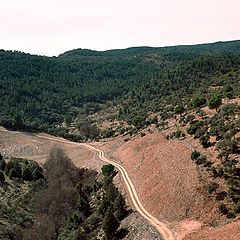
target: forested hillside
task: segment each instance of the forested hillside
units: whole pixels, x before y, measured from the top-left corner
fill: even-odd
[[[189,96],[189,97],[206,84],[216,77],[220,80],[222,75],[239,69],[240,57],[240,41],[233,41],[191,46],[182,46],[159,48],[142,47],[119,50],[112,50],[101,52],[81,49],[73,50],[52,58],[32,55],[19,52],[0,51],[0,124],[10,128],[17,129],[38,130],[69,137],[68,130],[60,125],[66,119],[67,125],[78,116],[82,116],[86,121],[89,114],[99,111],[106,102],[115,100],[115,103],[122,105],[120,117],[131,123],[133,115],[141,115],[140,122],[146,119],[146,111],[158,111],[161,105],[172,95],[174,101],[178,102],[179,98]],[[99,131],[88,126],[90,130],[86,137],[95,138]],[[75,141],[84,139],[74,136]],[[135,125],[143,125],[137,121]],[[231,83],[236,84],[233,79]]]
[[[77,168],[61,148],[54,148],[50,152],[48,157],[42,168],[36,162],[29,160],[17,158],[0,157],[0,239],[10,240],[14,239],[23,240],[43,240],[47,239],[58,240],[86,239],[87,240],[100,238],[108,240],[121,239],[127,234],[127,230],[118,229],[122,220],[130,213],[125,203],[125,199],[114,184],[113,179],[117,173],[112,165],[103,165],[101,174],[98,174],[96,171],[84,168]]]

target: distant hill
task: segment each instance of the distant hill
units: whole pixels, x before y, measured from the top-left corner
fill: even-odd
[[[179,54],[185,53],[200,54],[213,54],[232,53],[236,54],[240,53],[240,40],[234,40],[236,41],[220,42],[211,43],[192,45],[184,45],[164,47],[149,47],[145,46],[141,47],[135,47],[123,49],[116,49],[112,50],[100,51],[85,49],[77,49],[69,51],[59,55],[59,57],[75,57],[98,56],[116,56],[136,55],[156,53],[168,54],[172,53]]]

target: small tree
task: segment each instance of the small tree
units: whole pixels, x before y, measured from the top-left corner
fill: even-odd
[[[115,215],[119,221],[123,219],[125,216],[127,212],[126,207],[126,203],[124,198],[120,192],[118,192],[118,194],[115,200],[114,201],[113,205],[113,209],[115,213]]]
[[[4,183],[5,181],[5,176],[3,172],[1,170],[0,173],[0,183]]]
[[[222,103],[222,99],[218,96],[213,96],[210,100],[209,98],[208,104],[209,108],[214,109],[216,109],[220,107]]]
[[[195,150],[194,150],[191,155],[191,158],[192,160],[196,159],[201,155],[199,151]]]
[[[72,120],[72,118],[70,114],[69,113],[64,117],[64,121],[67,127],[71,124]]]
[[[234,207],[234,212],[235,214],[240,213],[240,201],[238,201]]]
[[[206,103],[206,99],[202,97],[196,97],[192,99],[191,103],[196,109],[196,107],[200,107]]]
[[[228,212],[228,210],[225,204],[223,203],[222,202],[219,206],[219,209],[222,214],[226,215]]]
[[[27,167],[23,169],[22,174],[22,179],[26,181],[30,181],[34,179],[33,178],[32,173],[28,167]]]
[[[183,106],[179,105],[181,106],[177,105],[179,106],[176,106],[175,111],[176,114],[182,114],[184,111],[185,110]]]
[[[19,178],[19,175],[15,168],[11,168],[9,172],[9,178],[11,179],[15,178]]]
[[[114,216],[112,207],[110,206],[109,206],[105,215],[102,222],[102,228],[105,234],[106,240],[113,240],[115,236],[117,230],[120,224],[116,217]]]
[[[3,159],[1,159],[0,162],[0,170],[4,171],[6,164],[5,160]]]
[[[106,164],[108,165],[103,165],[101,169],[102,169],[102,174],[105,176],[111,176],[113,174],[115,167],[111,164]]]

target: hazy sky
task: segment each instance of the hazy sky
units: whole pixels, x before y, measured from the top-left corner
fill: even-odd
[[[67,50],[78,48],[86,48],[99,50],[103,50],[117,48],[125,48],[133,46],[160,46],[209,42],[224,40],[240,39],[240,0],[0,0],[0,49],[12,50],[16,50],[50,56],[59,54]]]

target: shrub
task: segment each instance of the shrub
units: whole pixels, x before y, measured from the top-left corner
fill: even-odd
[[[205,104],[207,100],[205,98],[201,97],[196,97],[192,99],[191,104],[195,107],[199,107]]]
[[[176,105],[175,112],[177,114],[182,114],[184,111],[185,110],[183,106],[178,105],[177,107]]]
[[[237,216],[232,212],[228,212],[227,214],[227,218],[230,219],[235,218]]]
[[[209,98],[208,105],[210,106],[208,107],[212,109],[216,109],[220,107],[222,103],[222,99],[218,96],[213,96],[210,100]]]
[[[22,172],[22,179],[26,181],[30,181],[34,179],[33,178],[32,173],[28,167],[25,167]]]
[[[195,134],[199,127],[200,128],[203,124],[203,122],[199,121],[194,122],[196,123],[191,124],[187,131],[190,135],[191,135]]]
[[[201,144],[202,144],[204,148],[207,148],[211,146],[211,144],[209,140],[209,135],[202,135],[199,139]]]
[[[235,214],[240,213],[240,201],[239,201],[235,204],[234,208],[234,212]]]
[[[111,176],[113,174],[115,167],[111,164],[106,164],[108,165],[103,165],[101,169],[102,170],[102,174],[105,176]]]
[[[217,193],[216,198],[216,200],[220,201],[218,200],[224,200],[227,196],[227,192],[225,191],[224,191]]]
[[[190,114],[188,115],[187,116],[184,121],[186,123],[193,121],[195,118],[195,116]]]
[[[225,204],[223,203],[222,202],[219,206],[219,209],[222,214],[226,215],[228,212],[228,210]]]
[[[199,165],[203,164],[207,162],[207,160],[206,156],[202,155],[200,156],[195,160],[197,165]]]
[[[4,171],[6,164],[5,160],[4,159],[0,159],[0,170]]]
[[[8,175],[10,179],[17,178],[19,178],[20,177],[18,173],[15,168],[11,168]]]
[[[191,155],[191,158],[192,160],[196,159],[201,155],[199,151],[195,150],[194,150]]]
[[[112,240],[114,237],[119,226],[120,225],[118,220],[116,218],[113,213],[112,207],[110,206],[109,206],[105,215],[102,222],[102,228],[105,234],[106,240]]]
[[[219,184],[215,182],[212,182],[212,183],[208,185],[208,191],[210,194],[216,191],[219,186]]]
[[[0,173],[0,183],[4,183],[5,181],[5,176],[3,172],[1,170]]]

